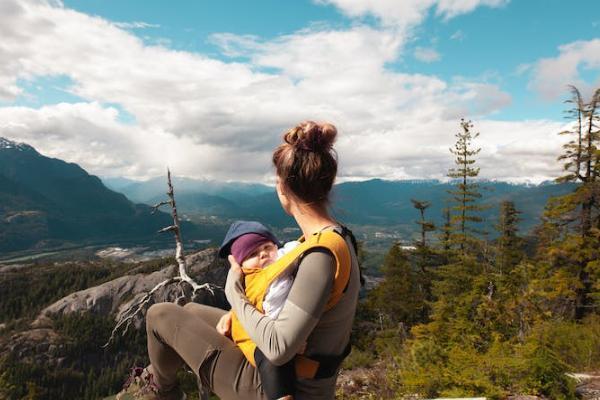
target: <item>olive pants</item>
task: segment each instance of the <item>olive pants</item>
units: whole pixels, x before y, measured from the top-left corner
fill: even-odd
[[[216,329],[216,324],[226,311],[216,308],[195,303],[189,303],[182,307],[172,303],[158,303],[150,307],[146,315],[147,342],[150,361],[150,369],[160,387],[167,390],[176,384],[176,373],[185,363],[198,377],[203,386],[216,394],[222,400],[266,400],[258,372],[247,360],[237,346],[228,338],[218,333]]]

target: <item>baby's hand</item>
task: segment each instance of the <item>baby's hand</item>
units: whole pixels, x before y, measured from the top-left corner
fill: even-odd
[[[216,326],[216,330],[221,334],[225,336],[230,337],[231,335],[232,312],[228,312],[221,317]]]

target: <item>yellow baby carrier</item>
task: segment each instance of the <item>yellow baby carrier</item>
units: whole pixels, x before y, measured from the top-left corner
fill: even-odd
[[[260,312],[264,312],[263,303],[267,290],[273,281],[291,268],[295,267],[299,258],[309,250],[316,248],[323,248],[329,250],[334,256],[336,262],[333,288],[325,307],[325,311],[334,307],[340,299],[346,288],[349,280],[351,268],[351,255],[344,237],[335,231],[324,230],[310,236],[308,239],[300,238],[300,244],[291,251],[272,264],[264,268],[249,269],[243,268],[244,275],[246,295],[251,304],[255,306]],[[233,312],[231,330],[231,335],[233,340],[251,364],[256,367],[254,355],[256,346],[242,326],[237,316]],[[314,377],[319,366],[319,362],[297,354],[295,362],[296,373],[300,377]],[[349,352],[349,347],[340,358],[343,359]]]

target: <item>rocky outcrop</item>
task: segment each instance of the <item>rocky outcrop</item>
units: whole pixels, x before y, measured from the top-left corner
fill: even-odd
[[[171,265],[159,271],[147,274],[126,275],[100,285],[73,293],[59,300],[45,308],[34,322],[32,327],[41,327],[46,326],[50,314],[64,314],[82,312],[89,312],[100,315],[114,314],[116,317],[131,304],[142,297],[155,286],[166,279],[177,275],[178,270],[176,265]],[[208,282],[223,288],[226,279],[227,269],[226,263],[218,258],[216,249],[208,249],[186,257],[189,275],[200,284]],[[195,302],[212,305],[223,308],[227,308],[227,303],[222,290],[217,289],[214,294],[206,291],[201,298],[194,299]],[[178,285],[171,285],[158,290],[154,297],[154,302],[167,301],[173,301],[181,292],[182,288]]]
[[[14,334],[0,349],[0,354],[10,354],[16,359],[22,362],[28,362],[37,365],[47,365],[55,368],[59,368],[63,367],[63,363],[66,358],[65,351],[67,348],[67,344],[63,338],[55,331],[51,328],[35,328]]]
[[[140,273],[123,276],[97,286],[73,293],[48,306],[41,312],[28,329],[14,334],[6,341],[0,344],[0,355],[7,353],[13,354],[18,360],[54,366],[60,368],[65,355],[66,344],[59,334],[53,329],[51,314],[90,313],[98,315],[114,315],[115,319],[131,304],[143,296],[158,283],[178,274],[177,265],[170,265],[158,271],[150,273]],[[189,275],[199,284],[208,282],[218,286],[213,293],[204,291],[192,301],[229,309],[223,290],[228,269],[227,263],[217,258],[217,249],[209,249],[186,256]],[[172,301],[177,298],[185,288],[174,284],[157,291],[153,302]],[[144,315],[140,315],[134,324],[139,330],[144,320]]]
[[[576,392],[579,397],[584,400],[600,400],[600,371],[596,371],[589,373],[579,373],[569,374],[571,378],[575,379],[577,383]]]

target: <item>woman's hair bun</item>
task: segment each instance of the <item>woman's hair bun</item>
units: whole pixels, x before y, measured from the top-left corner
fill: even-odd
[[[285,133],[284,138],[285,142],[291,145],[296,149],[312,152],[327,152],[332,149],[335,140],[337,135],[337,130],[334,125],[327,123],[318,123],[311,121],[305,121]]]
[[[311,121],[305,121],[287,131],[283,136],[284,142],[275,149],[272,160],[277,172],[277,176],[289,192],[299,199],[306,203],[324,204],[328,202],[328,198],[337,174],[337,154],[332,147],[337,135],[337,129],[330,123],[318,123]]]

